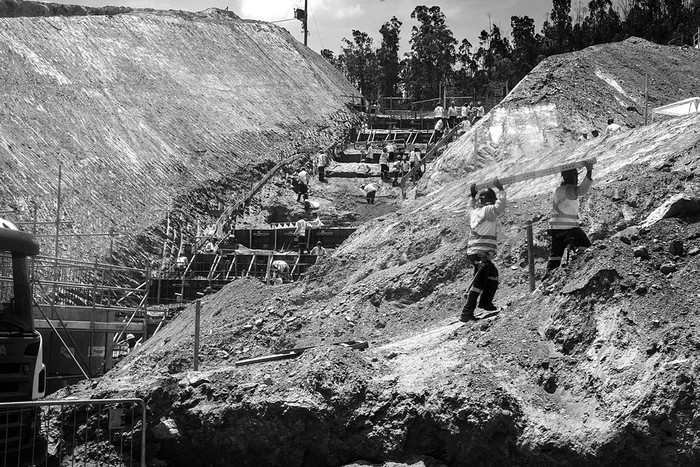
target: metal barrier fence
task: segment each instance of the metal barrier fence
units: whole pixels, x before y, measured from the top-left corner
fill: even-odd
[[[116,399],[105,399],[16,402],[0,403],[0,459],[6,467],[53,466],[129,467],[136,466],[146,467],[146,403],[139,398],[120,398]]]
[[[55,305],[69,305],[114,306],[118,303],[122,306],[137,306],[145,292],[139,285],[144,283],[149,275],[147,270],[94,262],[93,263],[60,258],[38,256],[33,259],[32,270],[33,281],[43,283],[51,294],[50,300],[35,290],[37,300],[41,303],[51,302]]]

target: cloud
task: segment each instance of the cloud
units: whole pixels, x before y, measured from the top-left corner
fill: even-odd
[[[297,6],[295,1],[291,0],[269,0],[265,1],[255,0],[241,0],[240,12],[240,16],[246,19],[252,19],[266,21],[275,21],[285,19],[293,18],[294,12],[294,8]],[[303,2],[300,7],[303,8]]]
[[[343,7],[337,10],[336,11],[334,16],[338,19],[343,19],[357,17],[361,16],[365,13],[363,9],[360,5],[353,5],[355,6]]]

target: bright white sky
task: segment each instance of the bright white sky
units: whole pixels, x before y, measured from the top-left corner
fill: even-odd
[[[418,23],[409,17],[416,5],[440,6],[446,17],[446,21],[458,42],[465,38],[478,48],[478,36],[481,31],[489,29],[489,22],[498,25],[504,35],[510,35],[510,16],[529,16],[535,20],[535,30],[539,34],[543,23],[552,8],[552,0],[437,0],[430,2],[415,0],[308,0],[309,18],[309,47],[318,52],[325,47],[338,55],[343,37],[351,40],[353,28],[368,33],[374,40],[375,48],[380,46],[379,28],[394,15],[403,23],[401,30],[402,54],[410,49],[408,42],[412,27]],[[293,18],[293,8],[304,8],[304,0],[84,0],[58,1],[54,3],[100,6],[110,5],[140,8],[168,9],[200,11],[210,7],[227,8],[243,18],[267,21],[279,21]],[[276,23],[288,30],[298,40],[303,41],[301,23],[297,20]]]

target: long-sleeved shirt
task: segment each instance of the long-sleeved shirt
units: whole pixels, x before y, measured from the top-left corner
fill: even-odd
[[[497,225],[496,221],[498,216],[505,211],[506,205],[506,195],[505,191],[499,191],[497,195],[497,200],[493,205],[477,206],[471,211],[469,221],[471,231],[469,236],[467,254],[495,254],[497,247]],[[479,203],[475,199],[474,203]]]
[[[592,179],[586,176],[580,185],[566,184],[559,186],[555,191],[553,197],[553,205],[549,225],[551,230],[564,230],[579,227],[579,202],[578,197],[586,194],[592,184]]]

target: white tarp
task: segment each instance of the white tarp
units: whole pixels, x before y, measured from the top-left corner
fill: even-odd
[[[654,114],[673,116],[680,116],[700,112],[700,97],[693,97],[653,109]]]

